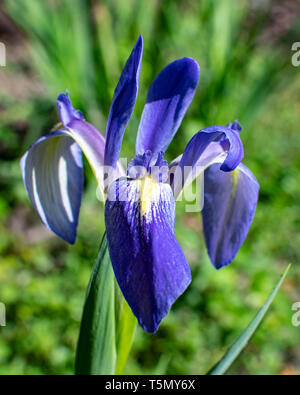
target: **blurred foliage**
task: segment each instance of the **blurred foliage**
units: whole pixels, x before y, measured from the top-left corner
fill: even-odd
[[[111,98],[121,70],[139,34],[144,36],[144,52],[138,102],[126,132],[122,150],[122,157],[133,157],[136,131],[148,88],[155,75],[169,62],[180,57],[191,56],[199,62],[201,69],[200,83],[194,100],[167,154],[169,160],[180,154],[193,134],[205,125],[222,124],[238,119],[244,127],[242,134],[245,150],[245,163],[255,174],[261,185],[260,199],[253,225],[247,239],[232,265],[220,271],[215,271],[208,261],[203,240],[200,214],[185,213],[184,202],[178,204],[176,234],[192,267],[193,281],[186,293],[177,301],[155,336],[138,331],[125,374],[149,373],[190,374],[205,373],[246,326],[274,286],[287,263],[294,263],[289,275],[266,320],[247,348],[231,368],[230,373],[260,374],[265,373],[300,373],[299,329],[291,325],[292,303],[300,300],[300,210],[300,135],[299,131],[300,85],[299,69],[291,66],[291,44],[300,39],[299,1],[253,1],[207,0],[199,1],[159,0],[46,0],[6,0],[0,10],[1,23],[0,38],[7,46],[7,68],[0,68],[0,301],[7,305],[7,327],[0,327],[0,373],[23,374],[73,373],[75,350],[85,292],[104,229],[102,204],[96,199],[96,185],[89,168],[85,165],[86,183],[76,245],[69,246],[48,232],[40,223],[30,204],[23,186],[19,169],[19,158],[35,139],[50,130],[58,120],[55,99],[59,93],[68,89],[74,104],[104,133]]]

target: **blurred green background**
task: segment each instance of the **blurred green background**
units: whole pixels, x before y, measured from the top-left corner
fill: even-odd
[[[74,105],[104,134],[111,99],[122,68],[139,34],[144,36],[144,50],[139,95],[134,114],[127,128],[121,157],[133,157],[136,132],[148,88],[155,75],[172,60],[186,56],[194,57],[201,66],[200,82],[193,102],[167,154],[169,160],[180,154],[193,134],[206,125],[223,124],[238,119],[244,127],[242,135],[245,151],[244,163],[253,171],[261,185],[260,199],[253,224],[247,239],[232,265],[219,271],[214,270],[208,260],[202,234],[201,213],[185,213],[183,204],[178,204],[176,234],[192,268],[193,280],[188,290],[175,304],[155,336],[138,329],[125,374],[203,374],[214,364],[245,327],[265,300],[289,262],[294,264],[264,323],[229,372],[233,374],[300,374],[300,328],[292,325],[292,304],[300,299],[300,116],[300,69],[291,65],[292,43],[300,40],[300,3],[295,0],[274,1],[190,0],[51,0],[7,0],[0,4],[0,41],[6,44],[8,65],[0,69],[0,302],[5,303],[7,311],[7,327],[0,327],[0,374],[73,374],[75,351],[83,303],[90,274],[104,230],[103,207],[96,197],[96,183],[89,168],[85,165],[86,181],[76,244],[70,247],[43,227],[34,211],[25,192],[19,168],[19,158],[33,141],[49,131],[59,119],[55,101],[58,94],[68,89]]]

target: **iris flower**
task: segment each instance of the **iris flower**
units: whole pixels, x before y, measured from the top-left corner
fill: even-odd
[[[204,207],[202,212],[205,241],[211,262],[218,269],[231,263],[246,237],[253,218],[257,203],[259,186],[255,178],[248,168],[240,163],[243,157],[243,148],[240,138],[241,127],[237,121],[226,126],[211,126],[197,132],[188,144],[182,155],[168,165],[164,158],[164,154],[178,129],[195,93],[200,72],[197,62],[191,58],[182,58],[171,63],[158,74],[150,87],[138,129],[136,143],[136,155],[125,172],[119,160],[122,141],[125,129],[133,111],[138,91],[143,45],[142,37],[140,36],[124,68],[114,93],[106,130],[106,138],[92,125],[85,121],[81,112],[74,109],[67,94],[62,94],[56,99],[62,124],[56,130],[38,139],[22,157],[21,166],[25,186],[35,209],[43,223],[64,240],[74,244],[83,188],[82,151],[88,160],[105,197],[105,221],[110,258],[117,281],[124,296],[143,329],[149,332],[155,332],[173,303],[185,290],[191,282],[191,272],[187,261],[174,233],[175,213],[175,201],[187,184],[204,172]],[[112,169],[108,178],[107,168]]]

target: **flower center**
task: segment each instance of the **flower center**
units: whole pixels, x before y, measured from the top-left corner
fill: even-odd
[[[163,158],[165,152],[160,152],[154,155],[149,149],[144,154],[136,156],[130,163],[128,167],[127,174],[130,178],[135,179],[142,179],[149,176],[157,182],[160,183],[164,183],[168,181],[169,171],[168,163]]]
[[[141,185],[140,186],[140,210],[141,216],[147,216],[147,215],[151,210],[153,202],[154,203],[158,201],[160,196],[160,187],[158,182],[150,176],[146,175],[143,179],[140,180]]]

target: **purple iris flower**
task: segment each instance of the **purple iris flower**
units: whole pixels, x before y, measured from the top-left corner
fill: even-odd
[[[212,126],[199,131],[190,141],[182,155],[168,165],[164,159],[164,154],[178,129],[197,88],[200,71],[197,62],[191,58],[185,58],[174,61],[159,73],[150,87],[138,130],[136,144],[136,155],[125,173],[119,161],[120,150],[125,129],[133,111],[137,96],[143,44],[140,36],[126,64],[115,90],[109,115],[105,139],[95,127],[84,120],[82,113],[74,109],[67,94],[61,94],[57,101],[62,124],[57,130],[37,140],[20,160],[25,185],[30,198],[42,222],[50,229],[69,243],[74,244],[83,188],[82,150],[87,157],[105,198],[105,220],[109,252],[116,279],[124,296],[143,329],[154,333],[176,299],[185,291],[191,280],[190,268],[174,233],[175,211],[175,201],[187,184],[204,172],[204,194],[203,225],[205,240],[211,262],[218,269],[231,263],[246,237],[253,218],[257,203],[259,186],[251,171],[240,163],[243,157],[243,147],[239,135],[241,128],[237,121],[226,126]],[[107,168],[112,169],[108,176]]]

